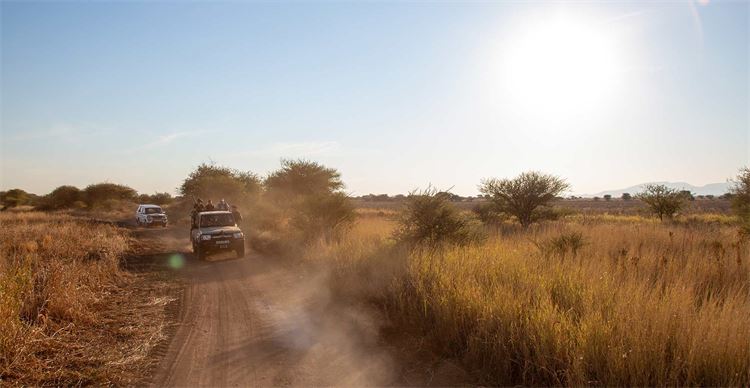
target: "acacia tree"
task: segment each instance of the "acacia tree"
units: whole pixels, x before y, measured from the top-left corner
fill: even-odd
[[[750,234],[750,168],[746,167],[740,169],[739,173],[731,188],[733,209],[739,218],[741,222],[742,229],[745,234]]]
[[[639,193],[636,197],[648,205],[650,211],[658,216],[662,221],[665,217],[670,218],[682,208],[687,198],[685,194],[675,189],[670,188],[662,184],[650,184],[644,186],[643,191]]]
[[[328,240],[337,238],[343,230],[350,226],[356,215],[347,195],[342,191],[344,187],[340,174],[336,169],[327,167],[319,163],[305,160],[282,160],[281,168],[269,174],[264,182],[266,195],[276,204],[276,208],[290,220],[289,224],[302,239],[311,241],[321,237]]]
[[[240,202],[261,192],[261,183],[259,178],[251,172],[237,170],[226,167],[210,164],[203,163],[196,168],[184,181],[178,190],[183,196],[191,198],[206,198],[215,200],[223,198],[231,202]]]
[[[137,192],[128,186],[106,182],[102,183],[92,184],[86,187],[83,191],[83,196],[87,204],[90,206],[98,205],[110,200],[125,201],[134,201],[137,197]]]
[[[52,209],[72,208],[77,201],[81,201],[84,197],[82,191],[74,186],[64,185],[58,187],[45,197],[45,201],[47,206]]]
[[[514,216],[524,228],[542,217],[541,207],[548,207],[550,202],[570,187],[565,180],[554,175],[533,171],[523,173],[512,179],[498,179],[492,178],[483,180],[479,187],[480,192],[488,196],[498,211]]]
[[[267,193],[279,200],[287,201],[296,197],[302,197],[314,195],[323,195],[339,191],[344,188],[340,173],[335,169],[326,167],[316,162],[304,160],[292,160],[286,159],[281,161],[281,168],[269,174],[264,183]]]

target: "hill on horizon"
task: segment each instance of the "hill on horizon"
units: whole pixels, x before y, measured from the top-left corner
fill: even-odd
[[[716,183],[712,183],[701,186],[697,186],[684,182],[671,182],[664,181],[660,182],[649,182],[636,185],[621,189],[603,191],[593,194],[584,194],[583,197],[592,197],[596,196],[601,197],[608,194],[614,197],[619,197],[624,193],[629,193],[634,195],[642,191],[644,186],[650,184],[662,184],[674,189],[683,190],[688,190],[694,195],[710,195],[719,196],[729,192],[730,186],[730,182]]]

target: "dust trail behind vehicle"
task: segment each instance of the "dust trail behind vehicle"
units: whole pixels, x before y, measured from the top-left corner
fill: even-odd
[[[171,227],[166,230],[143,230],[135,233],[145,246],[164,251],[160,258],[181,257],[185,260],[173,268],[182,272],[187,284],[183,296],[177,331],[152,381],[157,386],[298,385],[384,385],[406,383],[402,378],[404,365],[392,346],[385,345],[380,338],[381,325],[385,322],[372,311],[337,301],[330,292],[328,273],[326,269],[254,254],[241,259],[215,257],[201,262],[192,256],[187,238],[187,229]],[[439,379],[410,376],[409,383],[439,383]]]

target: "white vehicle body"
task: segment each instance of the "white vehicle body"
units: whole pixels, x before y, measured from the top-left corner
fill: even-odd
[[[159,205],[143,204],[138,207],[135,216],[137,225],[150,226],[157,226],[167,227],[168,219],[166,214]]]

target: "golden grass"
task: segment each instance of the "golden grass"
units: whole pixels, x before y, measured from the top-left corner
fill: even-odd
[[[417,330],[432,341],[439,353],[458,359],[485,384],[566,385],[749,385],[750,379],[750,256],[748,243],[740,241],[735,227],[707,215],[695,222],[664,224],[641,218],[613,219],[608,215],[594,219],[569,219],[524,230],[503,230],[480,245],[409,251],[387,239],[394,223],[385,217],[363,217],[347,239],[337,243],[318,247],[311,257],[334,264],[334,291],[365,298],[381,304],[392,321],[406,330]],[[582,236],[584,242],[573,250],[560,236]]]
[[[151,314],[147,309],[135,309],[133,304],[141,297],[126,287],[139,280],[119,269],[119,260],[128,247],[128,237],[122,230],[108,224],[96,223],[62,214],[12,212],[0,214],[0,335],[0,383],[25,385],[65,385],[134,383],[140,376],[123,374],[123,370],[131,366],[135,359],[143,359],[150,345],[149,336],[159,335],[160,331],[140,325],[140,319]]]
[[[564,216],[565,220],[570,222],[587,224],[592,223],[629,223],[652,224],[663,224],[657,217],[640,215],[626,214],[594,213],[595,214],[577,213]],[[721,214],[708,213],[706,214],[697,214],[681,215],[666,223],[689,225],[712,224],[724,226],[729,226],[736,225],[739,221],[736,216]]]

